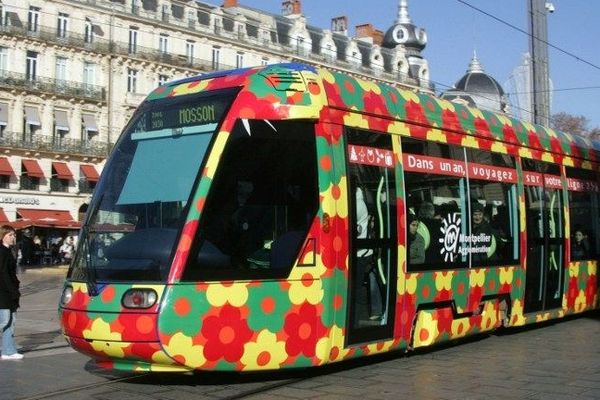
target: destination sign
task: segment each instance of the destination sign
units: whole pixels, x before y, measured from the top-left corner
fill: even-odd
[[[160,131],[202,125],[208,125],[217,124],[222,117],[230,100],[229,98],[212,98],[204,100],[181,103],[177,103],[171,106],[167,103],[163,103],[163,107],[152,109],[143,114],[138,120],[133,130],[138,138],[144,137],[143,132],[147,132]]]

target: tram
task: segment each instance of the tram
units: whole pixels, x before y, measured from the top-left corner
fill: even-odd
[[[600,246],[599,217],[599,143],[507,117],[322,68],[292,63],[211,73],[169,83],[154,90],[139,107],[116,144],[93,195],[74,258],[70,266],[59,305],[62,333],[73,348],[91,357],[102,367],[133,371],[247,371],[310,367],[391,351],[407,351],[497,329],[533,324],[591,310],[598,307],[597,269]]]

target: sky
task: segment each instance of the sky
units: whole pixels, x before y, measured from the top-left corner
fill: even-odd
[[[506,83],[514,68],[522,63],[524,53],[529,51],[529,38],[526,34],[504,24],[456,0],[409,0],[409,14],[414,24],[425,29],[428,37],[428,43],[422,54],[429,62],[430,78],[436,85],[438,93],[454,85],[465,73],[475,50],[486,73],[492,76],[511,94]],[[552,94],[552,113],[565,112],[578,116],[583,116],[589,120],[588,128],[600,127],[600,0],[553,0],[555,11],[548,14],[549,67],[554,90]],[[329,29],[331,25],[331,18],[344,15],[349,19],[349,35],[354,36],[356,25],[370,23],[384,32],[394,24],[398,9],[398,0],[302,0],[302,11],[309,25]],[[468,3],[528,33],[527,0],[463,0]],[[240,5],[252,7],[280,15],[282,0],[239,0]]]

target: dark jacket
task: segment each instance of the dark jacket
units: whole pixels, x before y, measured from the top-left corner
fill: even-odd
[[[16,261],[10,249],[0,243],[0,309],[9,309],[15,312],[19,305],[20,294],[19,289],[19,281],[16,274]]]

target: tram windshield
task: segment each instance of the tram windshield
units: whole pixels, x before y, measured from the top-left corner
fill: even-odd
[[[186,206],[192,193],[192,189],[212,138],[233,97],[232,92],[183,97],[150,101],[141,106],[121,137],[116,146],[94,195],[81,236],[79,251],[69,273],[71,279],[91,282],[114,281],[160,281],[166,279],[176,240],[186,217]]]

